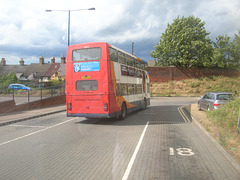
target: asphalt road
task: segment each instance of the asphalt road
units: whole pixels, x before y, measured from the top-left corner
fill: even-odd
[[[132,179],[136,180],[147,179],[170,179],[174,180],[185,179],[192,179],[196,180],[201,179],[229,179],[234,180],[240,179],[240,173],[233,165],[218,146],[210,140],[208,136],[190,119],[183,116],[180,107],[183,105],[197,102],[197,98],[153,98],[151,101],[151,106],[144,110],[138,111],[129,115],[126,119],[121,121],[114,119],[94,119],[88,120],[84,118],[67,118],[65,113],[60,113],[30,120],[23,122],[0,127],[0,179],[25,179],[44,179],[42,180],[53,179],[94,179],[105,180]]]

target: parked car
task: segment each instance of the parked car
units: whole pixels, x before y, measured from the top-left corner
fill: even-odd
[[[8,88],[8,89],[12,89],[25,90],[31,90],[32,88],[26,86],[21,84],[10,84]]]
[[[214,109],[218,109],[221,105],[228,103],[229,101],[234,99],[234,95],[233,93],[223,92],[208,92],[205,96],[201,96],[201,98],[198,102],[198,110],[204,110],[209,111]]]

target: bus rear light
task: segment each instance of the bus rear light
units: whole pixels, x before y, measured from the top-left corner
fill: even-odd
[[[67,107],[68,110],[72,110],[72,106],[71,102],[68,102]]]
[[[108,111],[108,103],[104,103],[104,111]]]

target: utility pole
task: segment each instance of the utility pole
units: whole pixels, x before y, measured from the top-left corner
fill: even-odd
[[[134,55],[134,42],[132,42],[132,55]]]

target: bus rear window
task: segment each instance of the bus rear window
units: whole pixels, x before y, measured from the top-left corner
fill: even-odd
[[[80,81],[76,81],[76,90],[78,91],[82,91],[97,90],[98,88],[98,84],[96,80],[78,80]]]
[[[80,61],[95,60],[99,60],[101,57],[101,48],[97,47],[98,48],[93,48],[77,49],[73,50],[73,61]]]

